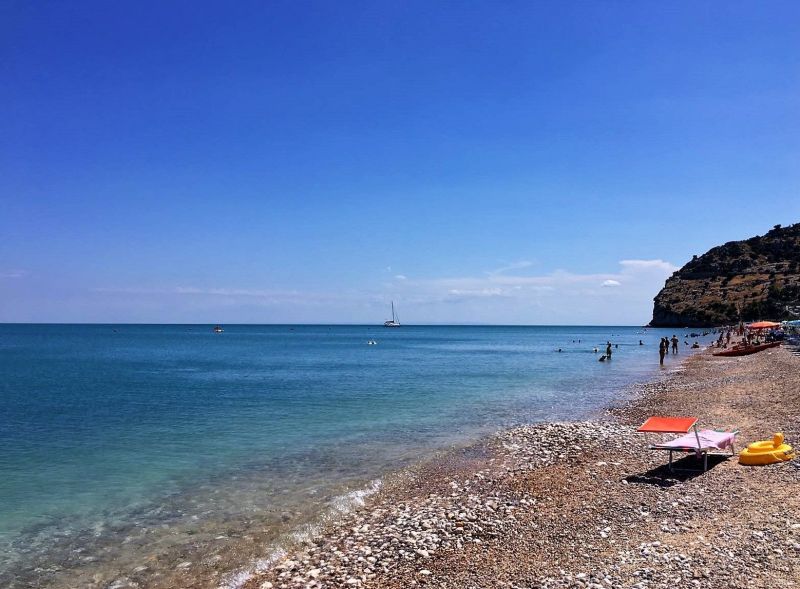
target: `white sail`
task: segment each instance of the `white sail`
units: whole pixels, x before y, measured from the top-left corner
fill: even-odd
[[[384,327],[400,327],[400,323],[398,318],[395,312],[393,300],[391,305],[392,311],[392,319],[384,322]]]

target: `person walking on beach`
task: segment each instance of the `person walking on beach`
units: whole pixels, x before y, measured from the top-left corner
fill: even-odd
[[[608,341],[607,344],[606,351],[606,355],[608,359],[611,359],[612,351],[612,346],[610,341]]]
[[[665,338],[662,337],[660,341],[659,346],[660,365],[664,365],[664,359],[667,352],[667,346],[665,342]]]
[[[678,345],[679,341],[675,334],[673,335],[671,340],[672,344],[672,353],[677,355],[678,351]]]

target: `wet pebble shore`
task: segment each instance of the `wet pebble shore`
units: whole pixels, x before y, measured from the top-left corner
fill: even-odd
[[[312,540],[307,540],[274,566],[255,573],[243,585],[244,589],[351,587],[465,587],[554,588],[797,587],[800,574],[800,470],[790,463],[754,469],[739,466],[734,459],[715,459],[707,473],[675,474],[665,469],[666,453],[646,451],[646,439],[634,429],[644,414],[700,414],[702,424],[741,422],[749,427],[740,437],[748,441],[773,429],[784,429],[792,436],[800,413],[800,359],[781,351],[744,362],[717,363],[704,354],[686,362],[684,371],[642,387],[635,399],[611,410],[607,420],[530,425],[496,434],[478,447],[453,452],[388,480],[383,490],[363,509],[347,516]],[[749,412],[768,402],[781,394],[782,408],[752,419]],[[753,382],[767,371],[771,375],[767,385],[754,389]]]

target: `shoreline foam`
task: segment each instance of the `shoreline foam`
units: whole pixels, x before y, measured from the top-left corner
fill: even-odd
[[[331,506],[319,517],[317,522],[306,524],[286,535],[288,541],[278,541],[271,547],[268,555],[256,561],[252,567],[238,571],[224,578],[219,585],[219,589],[240,589],[248,582],[259,574],[263,573],[289,555],[292,548],[312,541],[321,535],[323,529],[335,523],[339,517],[344,516],[357,509],[364,507],[368,498],[379,492],[382,486],[382,479],[374,479],[365,487],[351,491],[337,497],[331,502]]]

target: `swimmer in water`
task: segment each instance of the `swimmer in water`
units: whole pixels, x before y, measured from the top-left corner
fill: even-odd
[[[599,359],[600,362],[605,362],[606,358],[606,355],[602,355]]]

